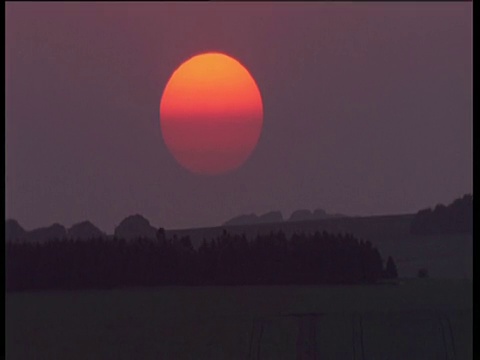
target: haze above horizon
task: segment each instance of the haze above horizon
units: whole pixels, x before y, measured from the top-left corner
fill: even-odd
[[[472,3],[328,3],[40,3],[6,2],[6,116],[6,215],[30,230],[57,222],[69,226],[87,219],[108,233],[126,216],[137,213],[146,217],[153,225],[173,229],[213,226],[241,214],[261,214],[274,210],[290,215],[294,210],[323,208],[328,212],[359,216],[412,213],[439,203],[447,204],[473,189]],[[194,55],[211,51],[225,52],[241,62],[256,80],[263,99],[263,127],[257,146],[246,162],[234,171],[211,178],[189,173],[174,160],[163,141],[159,118],[159,102],[168,79],[180,64]]]

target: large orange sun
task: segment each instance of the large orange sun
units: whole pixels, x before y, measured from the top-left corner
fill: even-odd
[[[167,83],[160,102],[160,120],[162,133],[165,143],[176,160],[185,168],[195,173],[213,175],[227,172],[238,168],[245,162],[254,149],[259,139],[263,123],[263,106],[260,92],[254,79],[245,67],[235,59],[222,53],[205,53],[193,57],[183,63],[174,72]]]

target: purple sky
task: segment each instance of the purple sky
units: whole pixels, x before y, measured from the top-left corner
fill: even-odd
[[[87,218],[108,233],[126,216],[140,212],[155,226],[176,228],[218,225],[235,215],[281,210],[286,218],[294,209],[321,207],[328,212],[361,215],[413,212],[440,202],[447,203],[472,190],[472,2],[417,3],[413,2],[375,3],[165,3],[6,3],[6,218],[16,218],[26,230],[59,222],[68,227]],[[163,142],[159,122],[159,101],[168,78],[179,64],[193,55],[211,50],[227,53],[242,62],[256,79],[264,101],[264,126],[258,146],[243,168],[219,177],[202,177],[188,172],[175,162]]]

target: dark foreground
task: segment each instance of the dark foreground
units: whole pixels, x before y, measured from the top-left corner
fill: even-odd
[[[351,348],[350,313],[363,314],[366,359],[396,359],[388,333],[398,337],[400,346],[411,333],[418,337],[425,336],[432,345],[437,341],[440,350],[444,343],[431,334],[440,334],[435,322],[418,321],[437,311],[449,314],[455,339],[456,359],[472,359],[472,282],[467,280],[451,280],[415,279],[396,285],[308,287],[178,287],[101,291],[50,292],[7,294],[6,299],[6,345],[7,359],[103,359],[247,359],[251,340],[254,320],[282,313],[303,312],[325,312],[329,315],[318,335],[321,348],[336,359],[349,358],[347,348]],[[265,353],[265,358],[283,358],[276,352],[279,345],[278,336],[285,336],[285,342],[292,341],[288,328],[285,335],[279,335],[276,327],[271,339],[265,338],[263,343],[270,353]],[[381,322],[382,315],[393,311],[408,313],[409,320],[397,325]],[[410,359],[416,359],[412,352]]]

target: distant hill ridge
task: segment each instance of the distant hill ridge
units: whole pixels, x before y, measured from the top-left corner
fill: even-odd
[[[5,225],[5,235],[7,240],[19,240],[25,238],[27,232],[26,232],[23,228],[16,220],[12,219],[7,219]]]
[[[123,220],[115,229],[114,233],[115,237],[122,238],[128,240],[140,237],[150,239],[155,239],[157,230],[155,227],[151,226],[149,221],[141,215],[137,214],[128,217]]]
[[[467,194],[460,198],[456,199],[450,205],[437,204],[433,209],[429,208],[421,210],[415,215],[411,225],[411,233],[418,235],[448,234],[457,233],[473,233],[473,197],[471,194]]]
[[[78,239],[86,239],[93,238],[104,237],[107,235],[93,224],[89,221],[84,221],[74,225],[68,230],[67,235],[69,238]]]
[[[5,235],[6,241],[44,242],[48,240],[57,239],[65,239],[86,240],[94,238],[111,238],[112,236],[105,233],[89,221],[84,221],[77,223],[66,229],[63,225],[56,223],[46,227],[37,228],[30,231],[25,230],[15,219],[7,219],[5,223]],[[153,227],[147,219],[140,215],[136,214],[125,218],[115,229],[113,236],[129,240],[135,238],[141,237],[153,240],[156,236],[157,228]]]
[[[268,212],[262,215],[258,216],[254,213],[242,215],[237,216],[223,223],[224,226],[239,225],[248,225],[279,222],[287,221],[291,222],[298,221],[307,221],[334,218],[347,217],[346,215],[338,214],[327,214],[325,210],[321,209],[316,209],[312,212],[311,210],[305,209],[295,210],[291,215],[289,219],[284,220],[282,213],[279,211],[274,211]]]
[[[63,225],[56,223],[46,227],[37,228],[30,231],[25,230],[15,219],[6,219],[5,224],[5,241],[29,241],[42,242],[53,239],[76,239],[85,240],[93,238],[110,238],[115,237],[130,239],[141,237],[149,239],[155,239],[158,229],[152,226],[148,220],[141,215],[137,214],[126,217],[115,229],[113,235],[108,235],[89,221],[78,222],[67,230]],[[412,215],[410,233],[419,235],[432,234],[472,233],[473,223],[473,197],[469,193],[447,205],[438,204],[434,209],[423,209]],[[271,211],[259,216],[253,213],[237,216],[225,222],[222,226],[276,224],[283,227],[289,223],[296,227],[298,222],[343,218],[346,222],[354,217],[338,214],[329,214],[321,208],[313,211],[306,209],[301,209],[293,212],[286,221],[280,211]],[[192,231],[192,228],[182,230],[170,230],[169,233],[182,233]],[[335,231],[342,231],[345,229],[339,228]],[[205,232],[211,228],[203,228]]]

